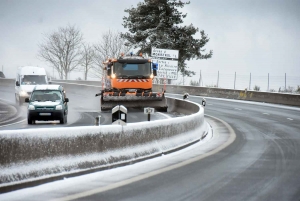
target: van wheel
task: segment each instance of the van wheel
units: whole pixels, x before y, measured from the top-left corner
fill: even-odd
[[[18,104],[21,106],[23,103],[20,97],[19,98]]]
[[[15,100],[16,104],[21,105],[22,105],[22,103],[20,98],[20,96],[18,100],[16,93],[15,95]]]

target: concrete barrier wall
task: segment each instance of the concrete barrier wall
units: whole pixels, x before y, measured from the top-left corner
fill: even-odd
[[[17,182],[41,178],[42,177],[83,170],[98,167],[107,166],[124,162],[139,160],[144,157],[161,154],[201,139],[207,132],[206,124],[204,122],[204,109],[200,105],[186,101],[175,99],[167,99],[170,109],[188,115],[186,116],[156,121],[135,123],[124,126],[114,126],[110,125],[106,126],[73,127],[38,129],[33,129],[0,131],[0,187],[11,185]],[[73,84],[69,83],[55,82],[55,84],[62,84],[68,92],[74,93],[88,90],[96,92],[100,87],[81,84]]]
[[[186,92],[192,95],[196,95],[210,97],[222,98],[242,100],[262,102],[279,104],[295,106],[300,106],[300,94],[294,94],[263,92],[254,91],[236,90],[231,89],[211,88],[206,87],[186,86],[170,85],[166,85],[166,89],[167,93],[173,93],[182,94]],[[79,83],[81,84],[86,83],[98,86],[102,86],[100,81],[75,81],[75,83]],[[165,85],[161,85],[153,84],[153,91],[162,91]],[[71,80],[67,82],[74,82]]]
[[[166,93],[173,93],[182,94],[186,92],[190,94],[190,95],[194,95],[210,97],[233,99],[252,101],[271,103],[288,105],[295,106],[300,106],[300,95],[296,94],[273,93],[267,92],[248,91],[242,90],[223,89],[219,88],[196,87],[189,86],[166,85]],[[161,85],[154,85],[153,91],[160,91],[165,86]]]
[[[298,94],[273,93],[267,92],[248,91],[242,90],[238,90],[214,88],[189,86],[166,85],[166,89],[167,93],[175,93],[182,94],[186,92],[192,95],[197,95],[201,96],[222,98],[243,100],[252,101],[271,103],[288,105],[295,106],[300,106],[300,95]],[[85,85],[92,85],[98,87],[98,92],[102,88],[101,81],[90,81],[68,80],[56,80],[52,83],[73,83]],[[14,79],[0,79],[0,86],[14,86]],[[152,89],[155,91],[161,91],[164,87],[164,85],[160,85],[154,84]]]
[[[0,78],[0,86],[13,86],[11,87],[15,86],[15,80],[13,79]]]

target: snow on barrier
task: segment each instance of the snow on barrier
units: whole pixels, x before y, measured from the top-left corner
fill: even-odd
[[[146,158],[159,155],[200,140],[207,134],[207,126],[204,122],[204,110],[201,105],[187,101],[176,99],[168,99],[169,108],[175,111],[185,114],[185,116],[148,122],[131,123],[124,126],[117,125],[73,127],[38,129],[32,129],[0,131],[0,188],[14,185],[23,182],[72,173],[89,169],[110,166],[115,164],[133,162]],[[70,83],[67,87],[72,90]],[[78,90],[78,86],[72,86]]]
[[[15,86],[15,80],[14,79],[0,78],[0,86],[9,86],[7,87],[11,86]]]

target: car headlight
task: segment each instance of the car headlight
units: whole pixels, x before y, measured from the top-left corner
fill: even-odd
[[[62,105],[57,105],[55,109],[58,110],[62,110]]]
[[[26,91],[22,90],[19,92],[20,97],[21,96],[28,96],[28,93]]]
[[[31,105],[29,105],[28,108],[28,110],[35,110],[35,106]]]

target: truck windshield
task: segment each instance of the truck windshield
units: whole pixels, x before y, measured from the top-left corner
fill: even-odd
[[[30,101],[35,101],[42,102],[47,101],[60,102],[62,99],[62,95],[60,91],[56,90],[36,90],[32,93]]]
[[[21,84],[24,85],[34,85],[47,84],[46,80],[46,76],[44,75],[25,75],[21,77]]]
[[[120,76],[127,76],[131,77],[140,76],[149,77],[151,73],[150,63],[135,64],[129,63],[122,63],[116,62],[113,67],[113,71],[116,75],[117,77]]]

